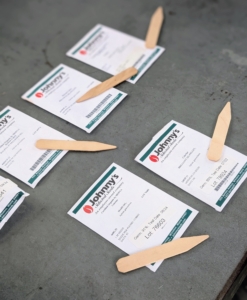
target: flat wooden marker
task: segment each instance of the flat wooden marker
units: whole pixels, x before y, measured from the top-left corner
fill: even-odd
[[[209,238],[209,235],[204,235],[200,236],[188,237],[178,239],[164,244],[159,246],[142,251],[123,258],[119,259],[116,264],[119,272],[124,273],[146,266],[152,263],[178,255],[188,251],[204,241]]]
[[[217,121],[213,135],[207,154],[208,159],[212,161],[216,161],[220,160],[225,141],[229,127],[231,119],[231,106],[230,102],[227,102],[227,103],[219,115]]]
[[[116,149],[117,147],[113,145],[110,145],[98,142],[90,141],[80,141],[60,140],[48,140],[42,139],[37,141],[35,145],[38,149],[42,149],[42,150],[46,149],[59,150],[82,151],[92,151],[92,152],[96,151],[100,151]]]
[[[138,73],[138,70],[135,68],[133,67],[129,67],[131,68],[128,68],[118,74],[99,84],[88,91],[81,97],[76,101],[78,103],[89,99],[97,96],[101,94],[111,88],[112,88],[117,85],[133,76]]]
[[[146,44],[145,42],[146,48],[148,48],[153,49],[157,44],[160,32],[164,17],[163,13],[163,9],[160,5],[160,7],[158,7],[152,16],[150,22],[146,37]]]

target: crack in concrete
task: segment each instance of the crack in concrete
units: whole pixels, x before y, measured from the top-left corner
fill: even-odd
[[[48,57],[48,48],[53,40],[54,40],[55,36],[56,38],[60,33],[61,35],[62,31],[60,31],[56,33],[54,37],[54,38],[48,40],[46,43],[44,50],[43,48],[42,50],[45,60],[45,64],[49,66],[52,70],[54,68],[53,64],[50,61]]]
[[[47,45],[46,48],[42,49],[42,51],[44,55],[45,60],[45,64],[49,66],[49,67],[53,69],[54,67],[51,63],[48,58],[47,51]]]
[[[188,294],[189,298],[190,300],[191,298],[191,293],[193,288],[192,287],[191,285],[189,292],[189,296]]]

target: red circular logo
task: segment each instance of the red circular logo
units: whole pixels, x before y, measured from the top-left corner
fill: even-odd
[[[159,159],[156,155],[152,155],[148,158],[153,162],[158,162],[159,160]]]
[[[41,98],[43,97],[43,94],[40,92],[39,92],[35,94],[36,97]]]
[[[89,214],[93,212],[93,208],[89,205],[87,205],[83,207],[84,212],[88,213]]]
[[[80,54],[85,55],[87,54],[87,51],[83,49],[81,51],[80,49]]]

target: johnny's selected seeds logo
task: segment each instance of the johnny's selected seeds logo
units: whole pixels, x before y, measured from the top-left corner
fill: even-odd
[[[149,156],[149,159],[153,162],[157,162],[159,161],[159,157],[161,154],[161,157],[163,152],[171,143],[171,142],[177,138],[177,135],[180,131],[176,129],[170,134],[166,140],[158,145],[159,147],[155,150],[154,151],[155,153]]]
[[[93,207],[89,205],[85,205],[83,208],[84,212],[88,213],[89,214],[93,212]]]
[[[159,160],[158,156],[154,155],[150,155],[149,158],[152,162],[158,162]]]
[[[6,126],[9,122],[9,121],[12,117],[9,115],[7,115],[1,119],[0,122],[0,130],[1,130],[6,127]]]
[[[82,55],[86,55],[87,53],[87,51],[83,49],[81,50],[80,51],[81,56]]]
[[[94,50],[101,44],[105,37],[105,35],[104,31],[99,32],[90,42],[89,42],[85,45],[83,46],[85,47],[78,52],[82,55],[86,55],[89,51],[90,52]]]
[[[116,174],[114,174],[111,178],[104,186],[99,192],[95,193],[93,198],[90,199],[88,203],[92,204],[90,205],[88,205],[88,204],[83,207],[84,212],[88,213],[89,214],[93,212],[94,211],[93,207],[95,206],[96,207],[101,203],[100,198],[104,196],[107,191],[113,186],[114,186],[116,182],[115,179],[117,179],[120,177]]]
[[[34,95],[38,98],[42,98],[44,95],[45,94],[49,92],[61,82],[64,78],[66,74],[63,70],[59,75],[56,76],[53,80],[42,87],[39,92],[38,92]]]
[[[34,95],[38,98],[42,98],[43,97],[43,93],[39,92]]]

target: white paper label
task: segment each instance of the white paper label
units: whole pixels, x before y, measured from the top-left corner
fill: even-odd
[[[142,57],[144,55],[145,49],[140,47],[136,47],[131,54],[122,62],[121,63],[117,68],[117,72],[119,73],[124,70],[131,67],[134,67]]]
[[[247,157],[244,155],[226,146],[223,147],[222,157],[218,162],[214,162],[208,159],[207,153],[210,142],[210,138],[201,133],[175,121],[170,121],[163,129],[159,131],[137,156],[136,160],[157,174],[184,190],[213,207],[218,211],[221,211],[247,176]]]
[[[34,104],[65,120],[89,133],[104,120],[119,103],[128,95],[114,88],[112,88],[95,97],[92,98],[88,101],[84,101],[79,103],[75,102],[92,88],[100,83],[99,81],[63,64],[60,64],[23,95],[22,98],[29,101]]]
[[[210,194],[213,190],[218,191],[225,185],[227,184],[231,177],[234,173],[234,171],[238,164],[236,161],[230,158],[224,158],[221,162],[216,162],[209,174],[206,175],[199,186],[202,191],[208,194]]]
[[[145,41],[124,33],[100,24],[98,24],[87,34],[71,49],[67,53],[67,55],[113,75],[115,75],[127,68],[133,66],[138,69],[138,73],[127,80],[134,84],[158,58],[162,54],[165,49],[162,47],[157,46],[152,49],[145,48]]]
[[[8,179],[4,179],[4,180],[0,182],[0,201],[2,200],[8,191],[17,186],[15,183]]]
[[[35,147],[36,140],[48,138],[53,139],[61,139],[72,140],[69,137],[59,132],[31,117],[14,108],[8,106],[0,112],[0,168],[34,188],[36,185],[68,151],[52,150],[41,150]]]
[[[85,193],[71,209],[69,213],[71,216],[84,224],[127,253],[130,254],[156,246],[180,237],[195,217],[198,212],[192,208],[171,196],[116,164],[114,162]],[[155,272],[162,262],[160,261],[148,266],[146,266]]]
[[[170,207],[164,206],[161,207],[161,208],[154,213],[130,236],[130,241],[137,247],[141,247],[150,239],[157,233],[165,227],[167,223],[170,218],[175,213],[175,209]]]

